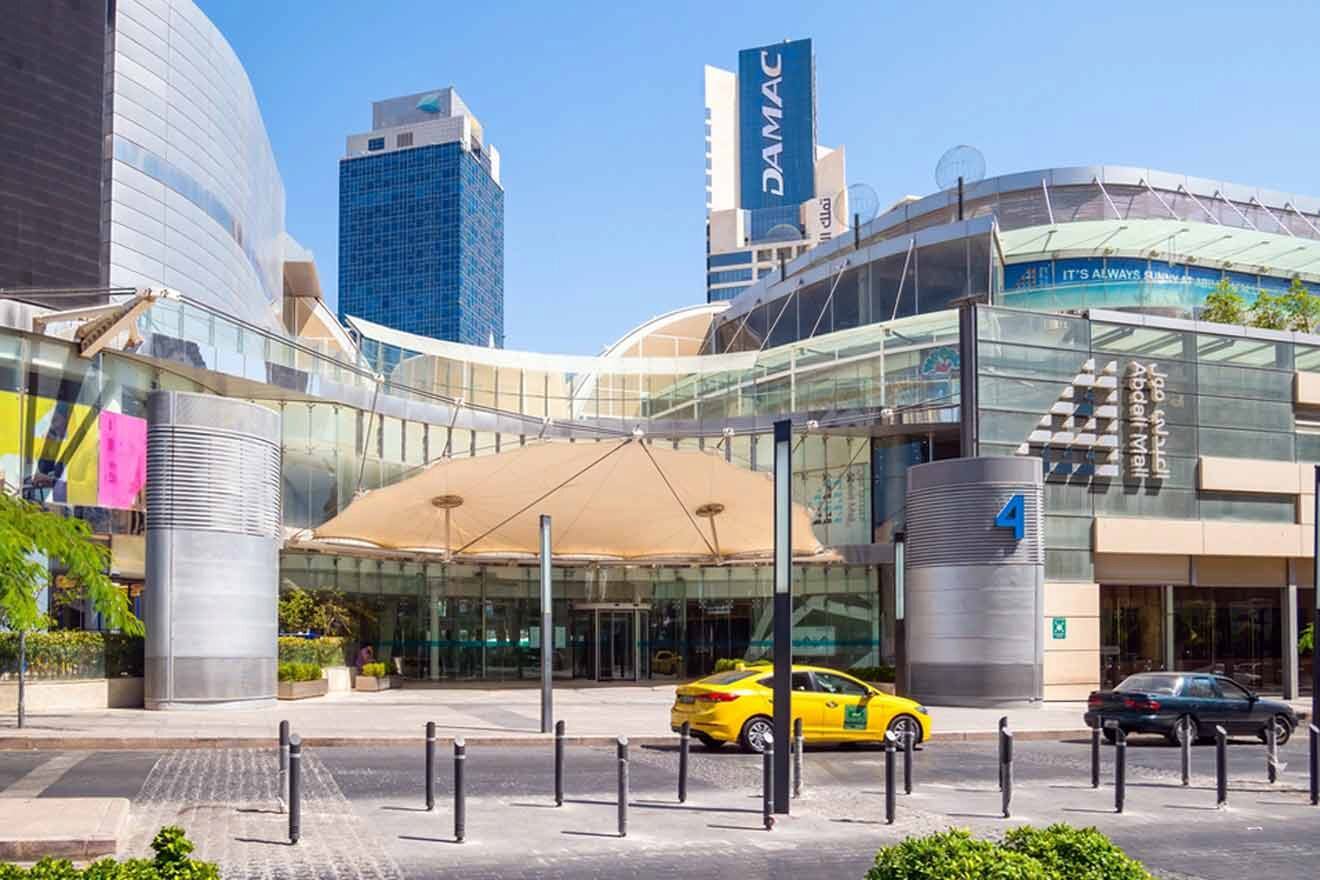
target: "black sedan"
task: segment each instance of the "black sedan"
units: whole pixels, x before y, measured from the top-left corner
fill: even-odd
[[[1085,720],[1089,727],[1101,726],[1107,741],[1114,742],[1117,732],[1105,722],[1114,722],[1126,733],[1157,733],[1180,745],[1183,727],[1181,720],[1187,718],[1192,742],[1214,737],[1216,726],[1222,726],[1228,735],[1251,735],[1266,740],[1268,727],[1273,724],[1279,745],[1287,741],[1299,722],[1294,710],[1286,703],[1262,699],[1233,680],[1220,675],[1196,673],[1150,672],[1129,676],[1112,691],[1096,691],[1090,695]]]

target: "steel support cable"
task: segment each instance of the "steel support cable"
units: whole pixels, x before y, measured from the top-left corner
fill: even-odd
[[[453,555],[458,555],[491,534],[504,526],[600,463],[630,443],[634,442],[635,438],[629,437],[607,452],[533,500],[489,529],[456,550]]]
[[[705,536],[695,518],[693,512],[688,509],[665,473],[644,443],[643,449],[661,477],[663,481],[684,513],[698,535],[711,553],[712,558],[719,559],[719,555],[715,548]]]

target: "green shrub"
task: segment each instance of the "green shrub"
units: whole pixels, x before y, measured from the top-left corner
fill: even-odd
[[[302,682],[319,680],[322,676],[322,670],[320,666],[314,663],[288,662],[280,662],[278,666],[278,679],[282,682]]]
[[[869,682],[893,683],[895,679],[895,667],[885,664],[875,666],[864,666],[852,667],[846,671],[856,678]]]
[[[195,846],[186,838],[184,830],[176,826],[166,826],[159,830],[151,845],[156,855],[151,859],[130,859],[119,862],[111,858],[101,859],[80,870],[67,859],[45,858],[28,868],[6,863],[0,865],[0,880],[219,880],[220,874],[216,864],[189,858]]]
[[[86,679],[142,675],[144,644],[143,637],[83,630],[57,630],[41,632],[28,632],[26,640],[27,677],[32,680]],[[19,655],[19,636],[17,632],[0,632],[0,677],[17,678]]]
[[[1095,828],[1079,829],[1056,823],[1042,830],[1026,826],[1009,831],[1002,843],[973,839],[966,830],[955,829],[921,838],[907,838],[902,843],[881,849],[866,880],[1031,880],[1153,880],[1142,866],[1124,853]]]
[[[1050,880],[1150,880],[1151,875],[1138,863],[1116,846],[1103,834],[1094,828],[1077,829],[1063,824],[1055,824],[1043,829],[1038,829],[1027,826],[1011,830],[1006,835],[1001,848],[1028,856],[1041,865]]]
[[[717,673],[753,667],[773,667],[771,659],[763,658],[753,661],[747,661],[743,659],[725,658],[721,658],[716,660],[713,671],[713,673]]]
[[[1049,880],[1049,876],[1041,866],[1028,856],[1004,849],[989,841],[973,839],[966,830],[954,829],[920,838],[910,837],[898,844],[880,849],[873,866],[867,873],[865,880],[974,880]]]
[[[314,663],[321,666],[345,666],[344,638],[325,636],[313,639],[286,636],[278,638],[278,658],[280,662]]]
[[[386,677],[386,664],[382,662],[367,663],[362,667],[361,674],[368,677]]]

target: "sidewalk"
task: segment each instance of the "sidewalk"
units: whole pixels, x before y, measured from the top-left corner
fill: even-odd
[[[0,749],[126,749],[265,746],[274,741],[280,720],[287,720],[308,745],[394,745],[420,741],[426,722],[435,720],[440,738],[463,737],[474,744],[532,743],[546,736],[539,732],[540,692],[536,689],[453,688],[405,688],[375,693],[338,693],[315,699],[281,703],[268,709],[149,712],[133,709],[50,712],[29,715],[25,729],[17,730],[12,715],[0,721]],[[555,718],[564,721],[570,742],[599,745],[622,735],[637,743],[658,744],[675,740],[669,729],[669,710],[674,698],[674,686],[557,687],[554,696]],[[1066,735],[1084,732],[1081,703],[1058,703],[1043,707],[1005,710],[930,707],[937,740],[993,737],[1000,716],[1007,715],[1013,729],[1023,736]]]
[[[540,691],[534,688],[405,688],[374,693],[348,692],[307,700],[282,702],[267,709],[150,712],[138,709],[88,710],[30,714],[25,729],[17,730],[12,714],[0,720],[0,749],[165,749],[207,747],[252,747],[269,745],[276,736],[280,720],[287,720],[307,745],[397,745],[420,741],[426,722],[436,721],[438,735],[445,740],[461,736],[476,744],[523,744],[547,737],[539,732]],[[564,721],[570,743],[605,745],[621,735],[638,744],[666,744],[676,739],[669,729],[669,710],[674,698],[674,684],[651,686],[557,687],[554,696],[555,719]],[[987,709],[930,706],[936,741],[992,738],[1003,715],[1021,740],[1085,735],[1084,703],[1048,703],[1039,708]],[[1303,718],[1309,714],[1300,702],[1293,703]]]

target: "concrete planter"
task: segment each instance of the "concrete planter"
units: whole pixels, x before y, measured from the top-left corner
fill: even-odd
[[[121,677],[119,678],[55,681],[27,681],[25,693],[27,710],[31,712],[88,709],[121,708],[143,708],[143,677]],[[0,713],[13,713],[17,708],[17,679],[12,678],[0,683]]]
[[[398,686],[398,678],[394,676],[375,677],[358,674],[354,680],[354,690],[371,692],[387,690]]]
[[[279,700],[297,700],[323,696],[327,693],[329,683],[327,679],[323,678],[318,680],[297,682],[289,681],[279,682],[277,695]]]
[[[329,692],[346,692],[353,689],[353,682],[354,672],[350,667],[344,666],[323,667],[323,675],[328,683]]]

